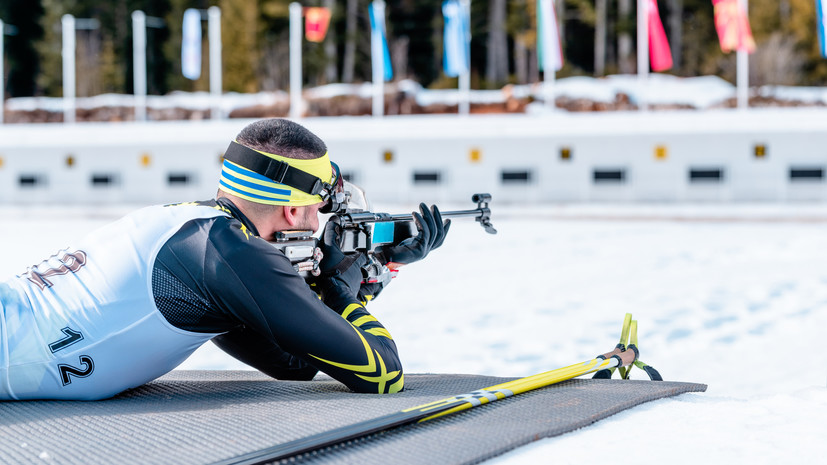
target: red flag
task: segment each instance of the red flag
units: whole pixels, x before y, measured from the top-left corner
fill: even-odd
[[[722,51],[726,53],[735,50],[742,50],[751,53],[755,50],[755,43],[752,36],[748,18],[746,12],[740,6],[737,0],[711,0],[714,6],[715,24],[719,39],[720,44]]]
[[[324,40],[330,20],[331,14],[329,9],[322,7],[308,7],[304,9],[305,17],[305,32],[307,40],[313,42],[321,42]]]
[[[648,38],[650,57],[650,61],[652,70],[657,72],[666,70],[671,68],[673,64],[670,47],[660,18],[656,0],[648,0]]]

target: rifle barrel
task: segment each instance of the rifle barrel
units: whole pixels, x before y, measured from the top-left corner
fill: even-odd
[[[342,216],[346,223],[366,223],[387,222],[414,221],[413,214],[394,214],[365,212],[359,213],[351,213]],[[468,216],[479,217],[490,214],[490,210],[479,208],[478,209],[441,212],[440,213],[443,218],[470,217]]]

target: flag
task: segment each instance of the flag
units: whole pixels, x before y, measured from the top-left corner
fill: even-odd
[[[201,13],[196,9],[189,8],[185,10],[183,18],[182,43],[182,73],[187,79],[194,80],[199,79],[201,71],[202,40]]]
[[[755,49],[755,43],[752,36],[748,18],[746,12],[739,4],[739,0],[712,0],[714,7],[715,25],[719,39],[721,50],[726,53],[734,50],[745,51],[751,54]]]
[[[324,40],[329,24],[331,16],[331,13],[329,9],[324,7],[309,7],[304,9],[305,15],[305,35],[307,40],[311,42],[321,42]]]
[[[817,29],[820,48],[821,53],[823,57],[827,58],[827,0],[816,0]]]
[[[545,70],[545,63],[551,63],[554,71],[560,70],[563,65],[563,56],[555,12],[553,4],[553,0],[538,0],[537,11],[538,11],[537,20],[538,20],[537,33],[538,43],[537,47],[539,70]]]
[[[442,5],[442,9],[444,17],[444,29],[443,62],[445,74],[450,77],[456,77],[469,71],[469,31],[467,19],[465,13],[457,0],[445,0]]]
[[[384,77],[385,81],[391,81],[393,74],[390,57],[385,32],[385,20],[383,15],[376,15],[373,6],[373,1],[369,6],[369,12],[372,34],[376,34],[380,36],[382,44],[384,68]]]
[[[659,14],[657,0],[646,0],[649,2],[647,10],[648,14],[648,42],[649,46],[650,62],[652,70],[657,72],[666,70],[671,68],[673,64],[671,51]]]

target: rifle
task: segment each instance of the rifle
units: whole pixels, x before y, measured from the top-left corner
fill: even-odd
[[[371,212],[369,204],[363,190],[352,184],[346,182],[343,195],[336,200],[331,210],[338,217],[343,229],[339,246],[344,254],[363,253],[368,257],[368,262],[363,268],[363,282],[388,284],[392,276],[391,271],[375,257],[374,252],[377,246],[397,243],[416,234],[413,214],[392,214]],[[320,274],[319,265],[322,255],[312,231],[282,231],[276,233],[276,239],[273,245],[283,251],[299,274],[309,280]],[[478,205],[475,209],[439,212],[443,218],[454,218],[473,217],[490,234],[496,234],[496,230],[491,224],[489,203],[492,197],[487,193],[477,193],[472,196],[472,201]]]

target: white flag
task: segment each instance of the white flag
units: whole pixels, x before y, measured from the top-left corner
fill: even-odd
[[[201,57],[202,53],[201,48],[202,40],[201,13],[196,9],[187,9],[184,13],[183,20],[182,43],[182,72],[185,77],[191,80],[196,80],[200,77],[201,69]]]
[[[556,17],[553,4],[553,0],[538,0],[538,58],[540,70],[548,70],[547,64],[552,64],[551,69],[558,71],[563,67],[563,58]]]

